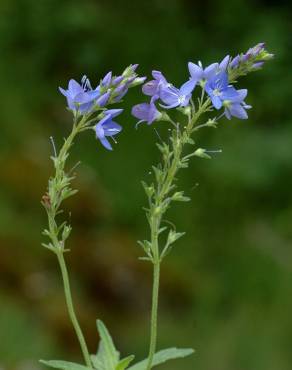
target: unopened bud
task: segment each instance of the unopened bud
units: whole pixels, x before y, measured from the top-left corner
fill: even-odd
[[[140,85],[144,83],[147,77],[136,77],[129,85],[129,87],[134,87]]]
[[[198,149],[194,152],[194,155],[201,158],[210,159],[211,157],[207,154],[205,149],[200,148]]]
[[[124,71],[122,75],[124,77],[128,77],[132,76],[136,69],[137,69],[138,65],[139,64],[133,64],[135,65],[131,65],[127,67]]]

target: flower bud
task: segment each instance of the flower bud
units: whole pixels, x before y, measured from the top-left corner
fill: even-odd
[[[210,159],[211,157],[206,153],[207,151],[205,149],[199,148],[194,152],[194,155],[201,158]]]
[[[261,59],[263,61],[268,61],[274,58],[274,54],[269,53],[265,50],[263,50],[259,55],[259,59]]]
[[[129,87],[134,87],[140,85],[144,83],[147,77],[136,77],[129,85]]]
[[[109,99],[110,95],[110,92],[106,92],[106,93],[100,96],[96,101],[96,103],[97,103],[99,107],[104,107],[107,103]]]
[[[131,65],[126,68],[122,74],[123,77],[129,77],[133,75],[138,66],[138,64],[133,64],[135,65]]]
[[[123,81],[124,77],[122,76],[118,76],[114,78],[113,77],[112,84],[114,86],[118,85]]]
[[[108,72],[105,76],[101,82],[101,86],[107,88],[108,88],[111,82],[112,76],[112,72]]]

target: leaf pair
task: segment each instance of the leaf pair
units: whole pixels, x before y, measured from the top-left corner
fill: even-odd
[[[135,364],[129,367],[130,364],[135,357],[132,355],[120,360],[120,354],[117,350],[109,333],[102,321],[98,320],[97,325],[100,337],[99,347],[96,355],[91,355],[91,360],[94,369],[99,370],[146,370],[148,360],[146,359]],[[154,356],[152,366],[153,367],[172,359],[181,358],[185,357],[193,353],[194,349],[184,349],[170,348],[157,352]],[[47,361],[41,360],[40,362],[50,367],[62,370],[93,370],[88,367],[80,364],[64,361]]]

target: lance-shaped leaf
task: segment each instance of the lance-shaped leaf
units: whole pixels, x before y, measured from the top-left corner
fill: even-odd
[[[165,362],[172,359],[182,358],[192,354],[195,351],[192,349],[184,349],[170,348],[168,349],[162,350],[156,353],[153,358],[152,367],[156,366]],[[146,370],[147,367],[148,359],[146,359],[142,361],[137,363],[129,368],[127,369],[130,370]]]
[[[93,365],[96,370],[124,370],[128,367],[130,363],[134,358],[134,356],[129,356],[121,360],[120,359],[120,354],[116,349],[112,339],[107,329],[103,323],[98,319],[97,325],[100,337],[100,341],[98,350],[97,355],[91,355],[91,360]]]
[[[101,320],[97,320],[97,326],[100,337],[100,341],[98,351],[96,356],[91,356],[92,361],[95,368],[99,370],[115,370],[119,362],[120,358],[119,352],[115,348],[113,341],[107,329]]]
[[[41,363],[50,367],[63,370],[91,370],[91,369],[83,365],[75,363],[65,361],[57,360],[46,361],[44,360],[40,360]]]
[[[138,241],[138,244],[142,247],[145,252],[150,258],[152,257],[151,250],[151,244],[148,240],[144,240],[142,241]]]

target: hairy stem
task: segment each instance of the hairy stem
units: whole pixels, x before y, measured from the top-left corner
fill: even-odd
[[[65,261],[63,252],[58,250],[57,256],[61,271],[63,281],[65,297],[69,316],[73,326],[81,348],[85,363],[87,367],[92,368],[90,359],[90,355],[84,337],[83,333],[80,326],[74,309],[69,279],[68,272]]]
[[[91,369],[92,368],[88,348],[74,309],[67,267],[64,257],[65,247],[65,243],[70,231],[70,226],[65,223],[59,225],[56,218],[61,211],[59,210],[64,199],[73,194],[70,183],[72,178],[65,171],[65,167],[70,149],[76,136],[86,128],[86,118],[85,116],[78,122],[78,117],[75,118],[71,133],[69,135],[65,140],[62,147],[59,152],[53,159],[55,170],[55,175],[49,180],[48,192],[43,203],[46,209],[48,217],[48,230],[46,230],[46,234],[50,238],[51,244],[47,247],[56,254],[59,264],[62,276],[66,303],[69,315],[71,321],[80,345],[86,366]]]

